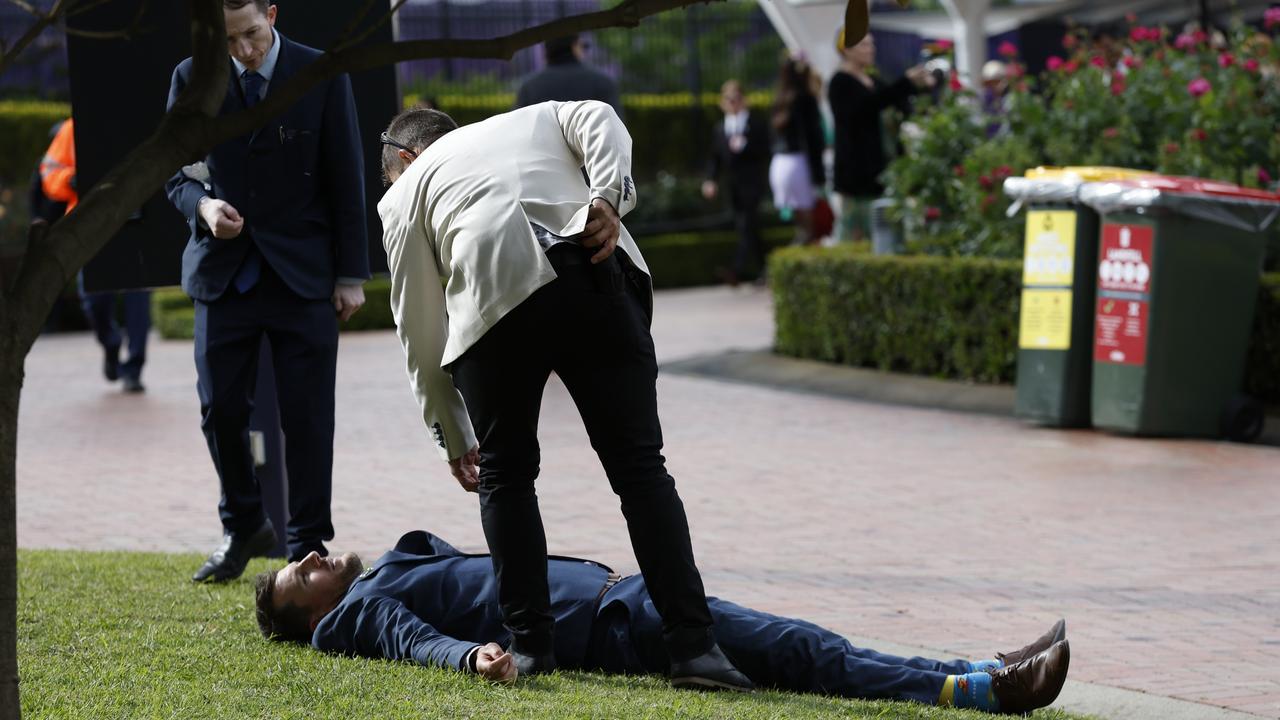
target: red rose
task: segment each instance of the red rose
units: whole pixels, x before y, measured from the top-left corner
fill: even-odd
[[[1235,58],[1229,51],[1219,54],[1218,63],[1221,68],[1231,68],[1235,63]]]
[[[1273,180],[1272,176],[1268,173],[1266,169],[1260,167],[1257,173],[1257,177],[1260,184],[1265,187],[1271,184]]]
[[[959,77],[958,73],[953,71],[950,76],[949,85],[950,89],[954,92],[958,92],[964,89],[964,86]]]
[[[1068,74],[1073,74],[1079,69],[1079,65],[1076,61],[1072,60],[1065,63],[1063,67],[1064,71]]]
[[[1101,56],[1094,55],[1090,60],[1090,64],[1094,67],[1099,68],[1107,68],[1107,63],[1106,59]]]
[[[1179,144],[1172,142],[1164,144],[1163,149],[1164,153],[1172,155],[1180,152],[1180,148]]]
[[[941,212],[939,208],[931,206],[931,207],[926,208],[925,215],[926,221],[933,221],[939,219],[941,216]]]
[[[1208,139],[1208,133],[1203,128],[1195,128],[1189,132],[1190,138],[1196,141],[1202,142]]]
[[[1258,60],[1251,58],[1245,62],[1243,66],[1245,70],[1251,73],[1257,73],[1260,68],[1260,64]]]
[[[1135,56],[1130,55],[1123,58],[1122,62],[1125,67],[1130,69],[1134,69],[1140,66],[1141,64],[1140,60]]]
[[[979,176],[978,182],[981,188],[985,190],[991,190],[994,186],[994,182],[990,176],[986,175]]]
[[[1000,55],[1007,58],[1013,58],[1017,56],[1019,52],[1017,46],[1011,42],[1005,41],[998,46],[997,53]]]
[[[965,167],[961,165],[957,165],[953,167],[953,173],[957,178],[961,178],[965,177],[966,173]]]
[[[1068,49],[1072,49],[1077,45],[1078,41],[1075,35],[1071,34],[1068,34],[1063,37],[1062,44],[1064,48]]]
[[[1046,62],[1046,67],[1049,71],[1053,71],[1055,72],[1061,69],[1064,65],[1064,60],[1058,56],[1050,56]]]
[[[1210,82],[1204,78],[1198,78],[1189,83],[1187,87],[1188,92],[1193,98],[1198,98],[1211,92],[1213,87]]]

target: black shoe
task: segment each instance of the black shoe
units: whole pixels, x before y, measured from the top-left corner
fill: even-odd
[[[1013,665],[988,671],[992,677],[992,691],[998,701],[1000,713],[1013,714],[1026,713],[1049,705],[1056,699],[1064,684],[1069,666],[1070,654],[1068,641],[1064,640],[1055,643],[1046,650]]]
[[[1055,643],[1066,639],[1065,619],[1060,619],[1043,635],[1025,647],[1006,653],[996,653],[995,658],[1007,666],[1016,664],[1021,661],[1045,651]]]
[[[224,535],[223,543],[213,552],[192,578],[193,582],[224,582],[232,580],[242,575],[249,558],[263,556],[276,546],[277,539],[270,521],[266,521],[258,530],[248,536],[229,534]]]
[[[114,381],[119,379],[119,370],[120,366],[119,355],[120,350],[119,346],[104,348],[103,375],[109,381]]]
[[[513,649],[507,651],[511,654],[517,670],[517,677],[530,675],[551,673],[558,669],[558,665],[553,654],[549,653],[540,655],[525,655]]]
[[[678,688],[748,692],[754,690],[754,685],[746,676],[739,672],[725,656],[717,645],[713,645],[706,653],[691,659],[672,663],[671,670],[671,683],[673,687]]]
[[[139,394],[145,392],[145,388],[138,377],[127,375],[123,379],[123,392],[131,394]]]

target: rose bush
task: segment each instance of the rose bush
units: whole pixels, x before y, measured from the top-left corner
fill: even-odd
[[[1021,220],[1004,217],[1008,205],[999,186],[1004,177],[1040,165],[1108,165],[1211,178],[1253,187],[1271,186],[1280,173],[1280,139],[1275,118],[1280,117],[1280,50],[1269,33],[1280,32],[1280,10],[1266,15],[1263,31],[1241,26],[1217,38],[1198,31],[1174,35],[1164,28],[1133,25],[1126,42],[1099,50],[1081,30],[1063,39],[1064,55],[1049,57],[1044,75],[1030,78],[1012,46],[998,49],[1008,64],[1007,88],[1001,97],[980,96],[971,90],[944,88],[920,112],[902,137],[906,153],[891,164],[884,177],[897,217],[904,223],[910,249],[931,254],[1021,257]]]

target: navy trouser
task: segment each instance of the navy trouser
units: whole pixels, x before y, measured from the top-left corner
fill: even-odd
[[[945,662],[918,657],[905,658],[856,647],[836,633],[806,621],[772,615],[713,597],[708,600],[714,623],[713,633],[720,647],[736,668],[758,685],[791,691],[865,699],[894,699],[936,704],[947,675],[969,673],[969,664],[964,659]],[[635,617],[620,603],[607,607],[595,623],[586,669],[629,674],[667,674],[671,665],[661,638],[661,622],[651,601],[646,600]],[[642,576],[624,578],[623,583],[644,583]]]
[[[618,495],[639,566],[649,579],[653,597],[664,621],[662,633],[672,654],[683,660],[702,654],[711,647],[710,618],[700,575],[695,565],[684,507],[665,466],[656,397],[657,364],[643,299],[616,255],[596,266],[586,263],[592,252],[571,244],[558,244],[547,253],[559,276],[502,318],[451,366],[453,380],[463,397],[479,442],[481,519],[497,577],[499,602],[515,648],[529,655],[552,651],[554,619],[550,611],[545,536],[534,486],[540,462],[537,428],[543,390],[551,372],[556,372],[572,396],[614,492]]]
[[[252,533],[264,523],[265,515],[248,440],[249,420],[253,404],[261,342],[266,338],[271,346],[282,430],[285,436],[289,518],[286,536],[290,561],[300,559],[312,550],[324,552],[323,543],[334,535],[330,512],[334,426],[334,398],[338,329],[336,315],[331,300],[307,300],[292,292],[264,261],[260,280],[243,295],[232,288],[213,303],[195,301],[195,356],[203,431],[221,483],[220,516],[225,531],[236,534]]]
[[[122,340],[115,313],[117,297],[121,297],[125,328],[128,340],[128,357],[120,366],[121,376],[139,379],[145,362],[147,339],[151,324],[150,302],[152,293],[148,290],[121,292],[85,293],[82,275],[78,280],[83,310],[100,345],[110,354],[118,353]]]

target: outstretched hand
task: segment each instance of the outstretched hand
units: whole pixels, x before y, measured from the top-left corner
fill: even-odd
[[[601,248],[591,258],[591,263],[596,264],[605,260],[614,253],[619,237],[621,225],[619,216],[611,204],[600,197],[592,200],[584,230],[575,237],[582,246],[588,248]]]
[[[478,446],[474,446],[462,456],[449,461],[451,473],[465,491],[470,492],[478,492],[479,484],[478,465],[480,460]]]
[[[477,649],[476,662],[476,673],[490,681],[510,684],[514,683],[518,676],[518,672],[513,657],[499,645],[495,643],[489,643]]]

